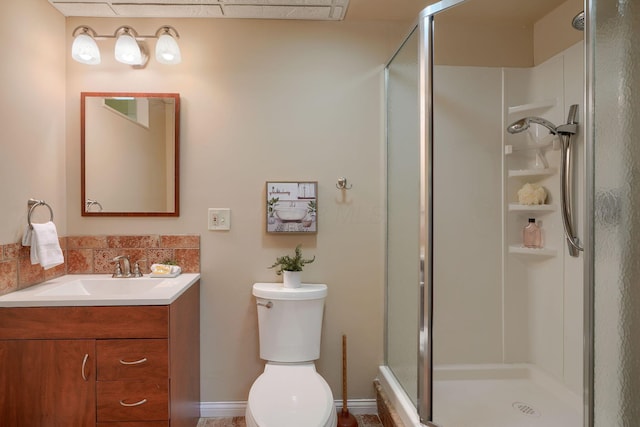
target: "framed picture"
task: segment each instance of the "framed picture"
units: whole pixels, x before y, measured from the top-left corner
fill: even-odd
[[[266,227],[267,233],[317,233],[317,181],[306,181],[302,182],[288,181],[266,181]]]

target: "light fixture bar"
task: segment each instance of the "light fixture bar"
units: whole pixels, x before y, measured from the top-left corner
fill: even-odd
[[[95,40],[116,39],[115,54],[116,60],[133,66],[137,68],[144,68],[148,59],[148,50],[143,42],[147,39],[157,39],[156,50],[156,61],[165,64],[177,64],[181,62],[181,53],[176,40],[180,37],[176,29],[168,25],[163,25],[152,35],[141,35],[132,27],[125,25],[118,27],[113,34],[99,34],[89,26],[82,25],[75,28],[72,33],[74,40],[72,48],[72,56],[74,60],[87,64],[100,64],[100,53]]]

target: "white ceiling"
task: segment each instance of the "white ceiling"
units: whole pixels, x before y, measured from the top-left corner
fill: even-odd
[[[138,17],[189,18],[244,18],[277,19],[328,20],[343,20],[350,0],[49,0],[49,2],[65,16],[104,17]]]
[[[437,2],[439,0],[47,0],[65,16],[106,17],[151,17],[174,18],[193,17],[210,18],[302,19],[307,20],[386,20],[413,21],[424,7]],[[566,0],[473,0],[465,3],[465,7],[456,7],[449,13],[456,13],[460,19],[471,19],[508,20],[515,23],[534,23]]]

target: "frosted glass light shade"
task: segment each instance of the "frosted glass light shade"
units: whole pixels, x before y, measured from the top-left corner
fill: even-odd
[[[115,59],[122,63],[130,65],[140,65],[142,62],[142,54],[139,46],[134,37],[126,33],[122,33],[117,39],[115,46]]]
[[[94,39],[89,35],[85,33],[80,33],[75,38],[72,45],[72,58],[78,62],[91,65],[100,64],[101,60],[99,49]]]
[[[168,33],[163,33],[165,34],[160,35],[156,44],[156,49],[155,51],[156,59],[159,63],[166,64],[177,64],[181,62],[181,55],[179,47],[175,39]]]

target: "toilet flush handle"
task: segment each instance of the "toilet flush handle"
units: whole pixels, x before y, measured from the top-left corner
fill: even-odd
[[[267,308],[268,309],[272,308],[273,304],[271,301],[266,302],[268,303],[263,303],[258,301],[257,304],[259,306],[263,306]]]

